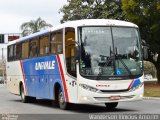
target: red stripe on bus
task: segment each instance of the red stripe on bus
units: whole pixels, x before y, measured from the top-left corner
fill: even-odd
[[[28,93],[26,85],[26,79],[24,73],[23,65],[22,64],[22,60],[20,60],[20,63],[23,76],[24,84],[25,89],[26,91],[26,95],[28,95]]]
[[[128,88],[128,91],[132,85],[134,81],[133,79]]]
[[[69,102],[69,99],[67,91],[66,84],[64,76],[64,74],[61,63],[59,55],[55,56],[57,57],[59,68],[60,72],[63,85],[64,89],[65,96],[66,100],[66,102]]]

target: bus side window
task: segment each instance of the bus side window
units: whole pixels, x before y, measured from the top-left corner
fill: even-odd
[[[54,32],[51,34],[51,53],[54,54],[62,54],[63,52],[63,30],[59,30]]]
[[[22,59],[24,59],[28,58],[29,52],[29,42],[28,41],[23,43],[22,44]]]
[[[14,57],[13,50],[14,46],[13,45],[9,45],[11,46],[8,46],[8,61],[13,61],[13,55]]]
[[[43,56],[49,54],[49,35],[48,34],[46,35],[40,36],[40,50],[39,54],[41,54],[38,56]]]
[[[76,77],[76,65],[74,61],[75,55],[75,29],[73,28],[65,28],[65,56],[66,62],[67,72],[71,75],[75,77]]]
[[[13,59],[15,62],[16,58],[16,44],[14,44],[14,47],[13,52],[14,50],[13,55]]]
[[[19,43],[17,44],[16,45],[16,60],[20,60],[22,57],[22,45],[23,44]]]
[[[39,51],[39,47],[38,43],[39,45],[38,41],[39,43],[38,38],[33,38],[30,42],[30,52],[29,56],[32,58],[33,57],[37,57]]]

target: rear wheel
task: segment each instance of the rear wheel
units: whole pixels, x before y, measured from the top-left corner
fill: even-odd
[[[61,88],[59,89],[58,98],[58,104],[61,109],[68,109],[68,104],[70,104],[66,102]]]
[[[24,92],[24,88],[23,85],[21,85],[20,90],[21,100],[23,103],[32,102],[36,101],[36,98],[34,97],[26,96]]]
[[[23,103],[27,103],[29,101],[29,97],[27,96],[25,96],[24,89],[23,85],[21,85],[20,90],[21,100]]]
[[[107,109],[111,110],[116,108],[118,104],[118,102],[113,102],[115,103],[105,103]]]

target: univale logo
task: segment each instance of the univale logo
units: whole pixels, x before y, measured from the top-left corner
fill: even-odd
[[[35,65],[35,70],[44,70],[51,69],[55,69],[55,61],[46,61],[42,62],[36,62]]]

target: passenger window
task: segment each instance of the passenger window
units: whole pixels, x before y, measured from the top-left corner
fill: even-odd
[[[62,54],[63,52],[63,30],[58,30],[60,31],[53,32],[51,35],[51,53],[54,54]]]
[[[49,54],[49,35],[44,35],[40,37],[40,56],[43,56]]]
[[[29,42],[28,41],[23,43],[22,44],[22,59],[24,59],[28,58],[29,53],[28,55],[29,51]]]
[[[16,44],[12,45],[14,46],[14,50],[12,51],[14,51],[13,56],[13,60],[17,59],[16,58]]]
[[[14,46],[12,45],[10,46],[8,46],[8,61],[12,61],[13,59],[13,50]]]
[[[22,57],[22,45],[23,44],[19,43],[17,44],[16,45],[16,60],[20,60]]]
[[[30,42],[30,57],[37,57],[38,55],[39,50],[38,43],[38,38],[33,38]]]

